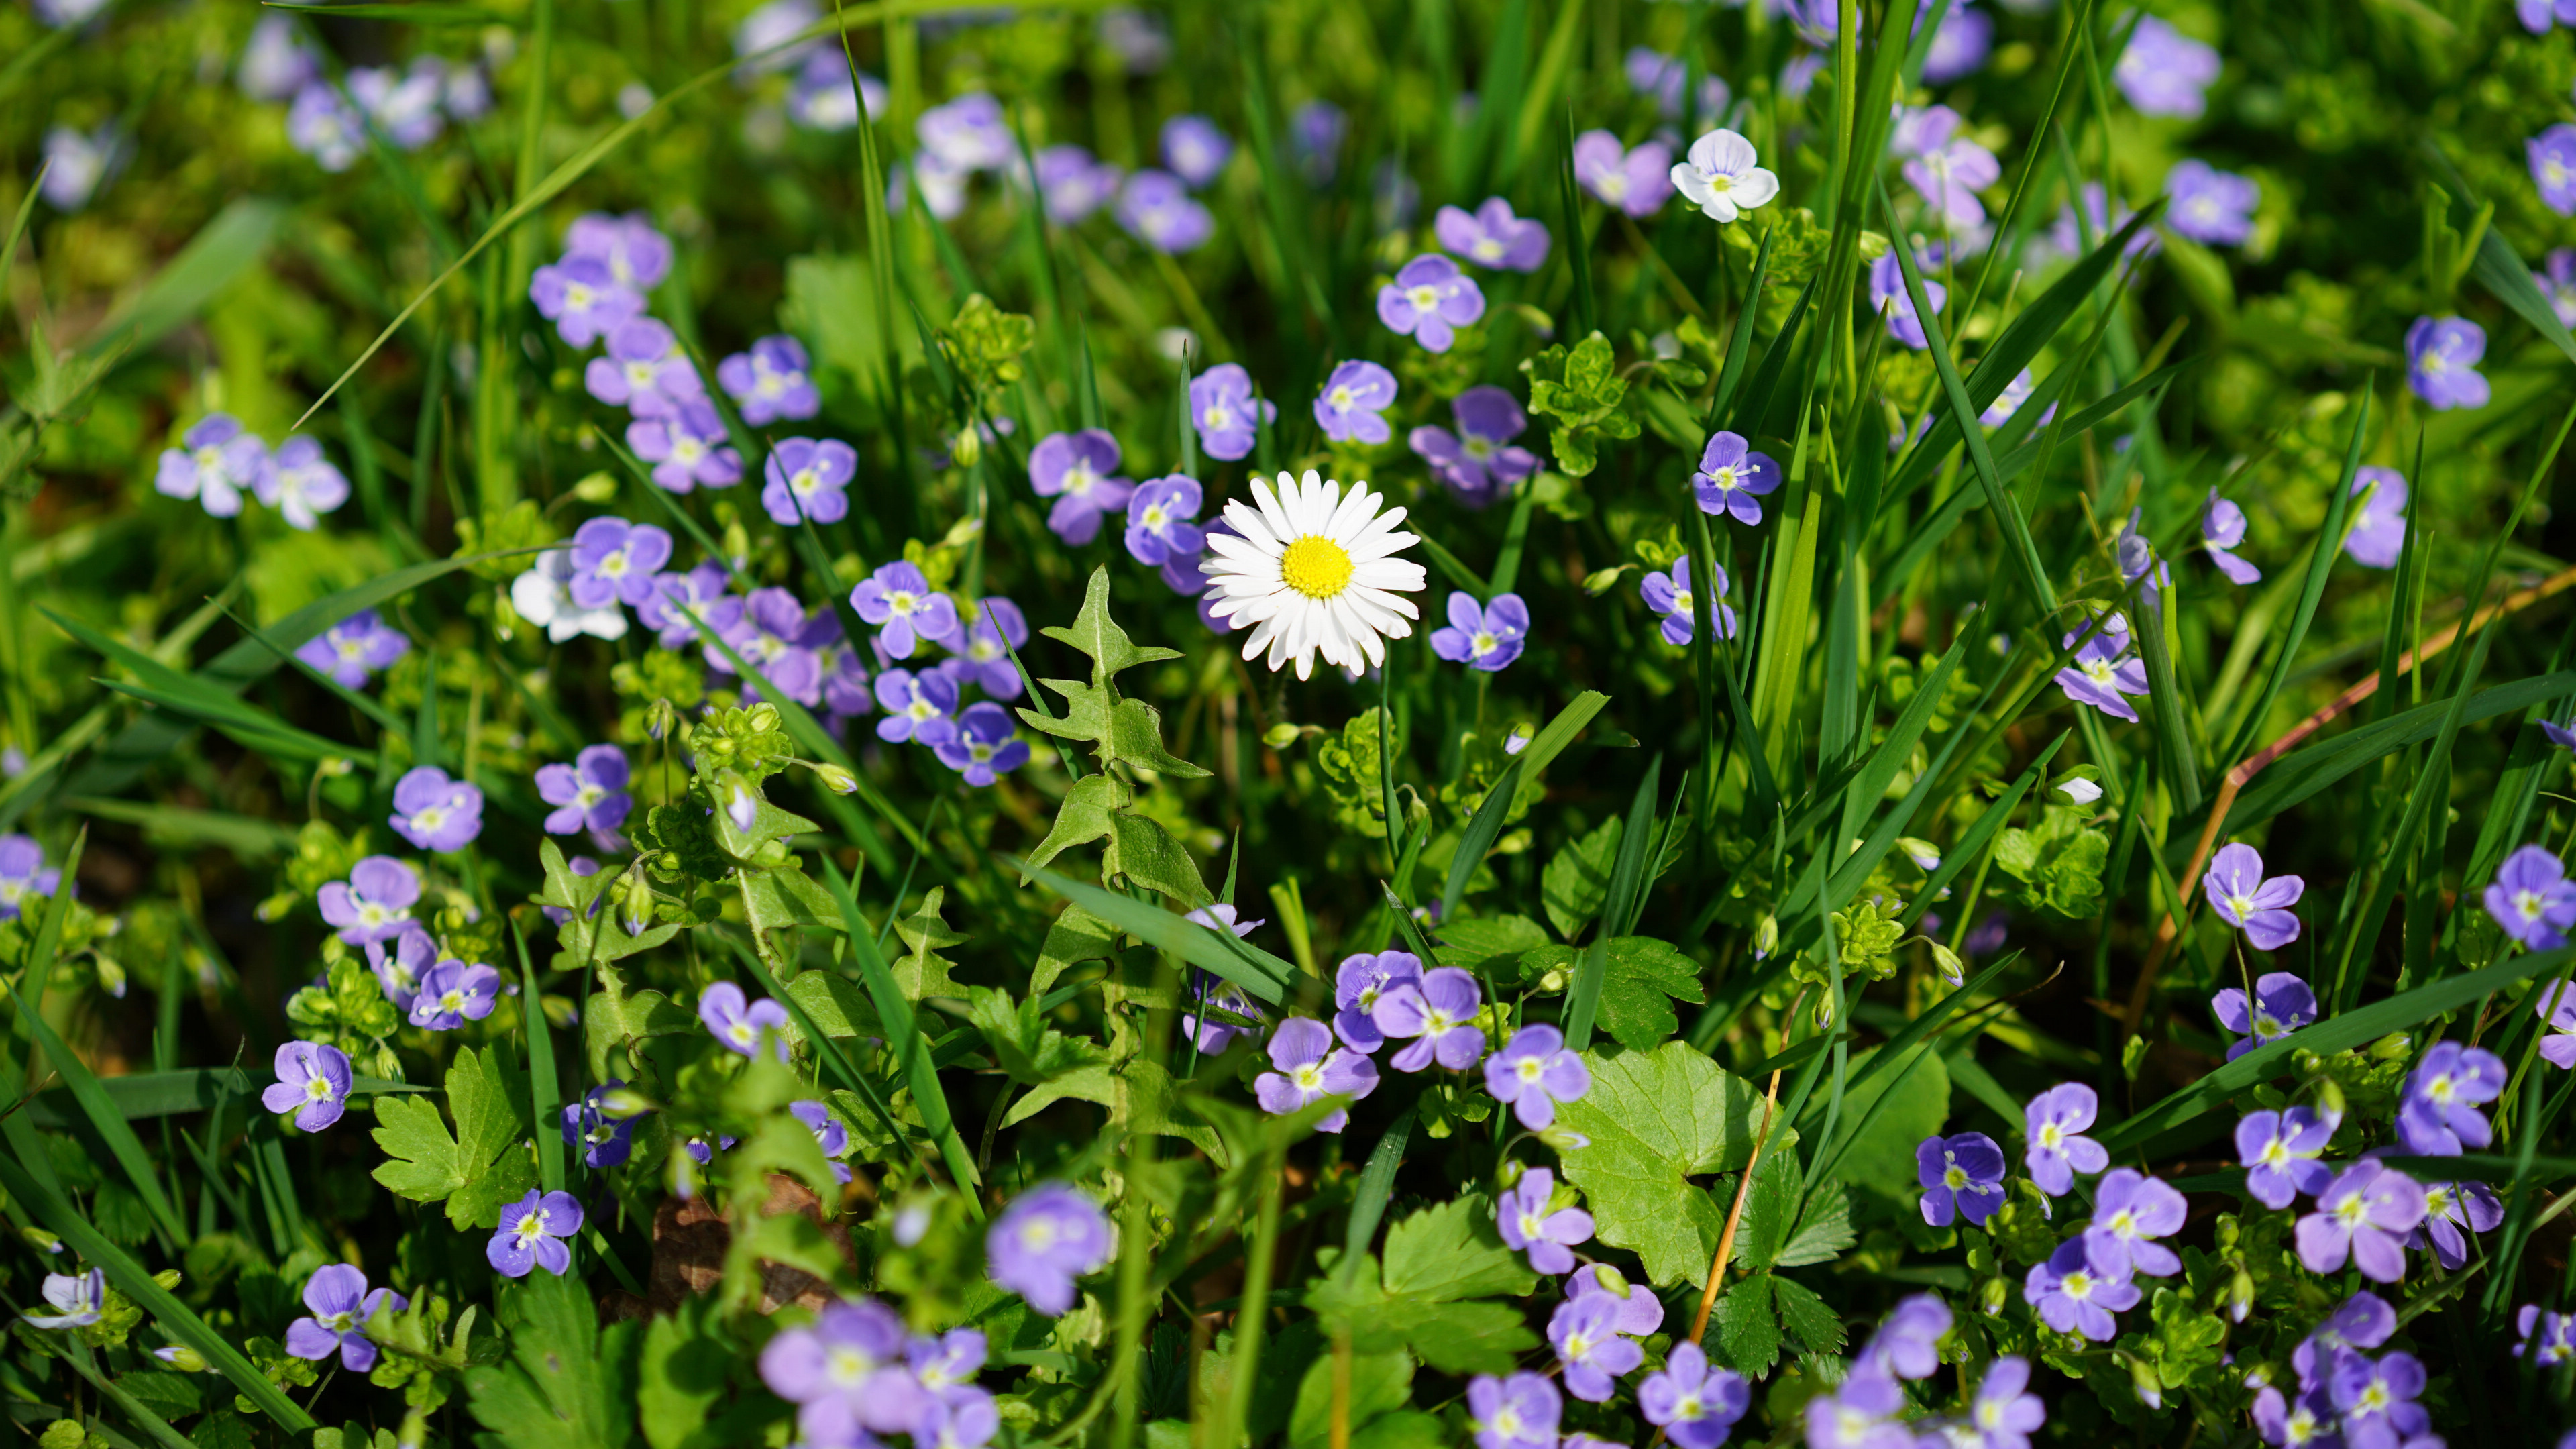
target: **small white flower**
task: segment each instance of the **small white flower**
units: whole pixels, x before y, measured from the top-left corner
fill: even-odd
[[[2102,787],[2090,780],[2082,777],[2074,777],[2060,783],[2056,788],[2076,804],[2087,804],[2099,799],[2103,793]]]
[[[598,609],[582,609],[571,601],[568,585],[573,572],[569,550],[556,549],[539,554],[536,565],[513,581],[509,597],[514,611],[529,625],[546,629],[552,642],[562,643],[584,633],[610,642],[624,637],[629,622],[623,610],[613,602]]]
[[[1274,672],[1294,656],[1300,680],[1310,678],[1315,655],[1349,671],[1378,665],[1385,659],[1383,639],[1409,637],[1419,610],[1403,593],[1418,593],[1428,585],[1424,567],[1392,556],[1419,541],[1416,535],[1395,531],[1408,511],[1399,507],[1380,512],[1382,497],[1357,481],[1348,490],[1308,469],[1301,481],[1282,471],[1275,486],[1257,479],[1252,485],[1256,506],[1230,501],[1224,515],[1237,535],[1211,534],[1204,564],[1212,617],[1252,630],[1243,658],[1262,657]]]
[[[1774,173],[1759,166],[1756,150],[1748,139],[1733,130],[1719,129],[1702,135],[1691,145],[1685,161],[1675,164],[1671,172],[1672,183],[1703,213],[1721,223],[1734,222],[1743,212],[1763,206],[1779,194],[1779,181]]]

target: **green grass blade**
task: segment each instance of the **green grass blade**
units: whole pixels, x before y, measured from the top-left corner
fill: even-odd
[[[98,1080],[60,1038],[40,1012],[21,1010],[19,1019],[65,1085],[86,1120],[132,1182],[158,1228],[165,1236],[164,1250],[174,1251],[192,1239],[156,1173],[149,1155],[126,1117],[105,1094]]]
[[[909,999],[904,996],[857,906],[851,882],[844,878],[827,853],[817,857],[823,867],[825,884],[839,908],[861,979],[893,1044],[905,1082],[946,1165],[979,1221],[984,1215],[981,1199],[971,1190],[982,1180],[957,1128],[929,1048],[929,1042]],[[902,909],[899,898],[889,908],[889,917]]]
[[[1993,837],[2008,823],[2015,809],[2045,775],[2046,767],[2067,736],[2063,733],[2013,782],[1943,854],[1942,865],[1932,873],[1899,924],[1910,932],[1946,888],[1980,857]]]
[[[1643,890],[1653,832],[1662,757],[1654,756],[1632,799],[1605,896],[1598,927],[1567,996],[1563,1030],[1567,1049],[1580,1053],[1588,1047],[1597,1006],[1606,978],[1608,942],[1619,922]]]
[[[1395,1173],[1401,1162],[1418,1109],[1410,1105],[1388,1126],[1363,1167],[1351,1207],[1346,1236],[1346,1251],[1354,1256],[1367,1250],[1384,1215],[1392,1193]]]
[[[1295,965],[1252,945],[1210,930],[1156,905],[1095,885],[1079,882],[1042,867],[1029,867],[1017,859],[1006,858],[1006,863],[1055,894],[1083,908],[1119,930],[1247,990],[1265,1002],[1278,1005],[1299,975]]]
[[[2244,717],[2234,739],[2218,761],[2222,770],[2233,769],[2248,753],[2286,683],[2298,649],[2314,619],[2341,542],[2349,513],[2351,489],[2364,445],[2376,378],[2359,390],[2359,399],[2342,466],[2328,503],[2327,516],[2318,536],[2295,614],[2264,687]]]
[[[542,1008],[542,989],[521,933],[513,921],[510,928],[523,979],[522,1018],[527,1040],[533,1127],[541,1183],[547,1191],[562,1191],[566,1180],[565,1145],[561,1129],[561,1083],[555,1063],[550,1023]]]

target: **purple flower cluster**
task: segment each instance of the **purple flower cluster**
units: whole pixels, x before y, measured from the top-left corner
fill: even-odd
[[[1471,594],[1453,590],[1447,605],[1448,625],[1431,633],[1430,643],[1436,657],[1490,673],[1506,668],[1521,655],[1531,623],[1527,605],[1516,593],[1497,594],[1490,605],[1479,606]]]
[[[1226,363],[1212,367],[1191,380],[1188,391],[1192,423],[1198,432],[1200,447],[1210,457],[1231,462],[1251,454],[1260,428],[1276,420],[1278,410],[1275,403],[1256,399],[1252,378],[1240,364]]]
[[[1690,645],[1696,632],[1696,614],[1691,588],[1691,560],[1686,556],[1676,559],[1668,572],[1647,572],[1640,584],[1640,595],[1647,608],[1662,619],[1659,632],[1666,643],[1678,647]],[[1721,638],[1734,638],[1738,631],[1737,615],[1723,600],[1730,586],[1724,566],[1711,564],[1716,580],[1708,602]]]
[[[245,492],[278,511],[292,528],[309,532],[318,526],[320,515],[338,510],[351,491],[345,475],[324,457],[319,442],[300,435],[291,436],[274,451],[229,413],[215,412],[193,424],[181,435],[180,446],[163,450],[156,468],[155,491],[167,497],[197,501],[212,516],[229,518],[241,514]]]
[[[1050,1317],[1060,1316],[1074,1306],[1076,1281],[1106,1265],[1112,1251],[1111,1225],[1096,1202],[1078,1187],[1062,1182],[1045,1182],[1019,1194],[994,1220],[986,1235],[987,1273],[994,1283],[1021,1296],[1035,1311]]]
[[[1437,253],[1425,253],[1407,262],[1377,294],[1376,307],[1380,320],[1397,335],[1411,336],[1427,351],[1444,354],[1454,343],[1457,328],[1470,326],[1482,317],[1487,304],[1477,283],[1461,271],[1455,261]]]
[[[342,1367],[353,1373],[365,1373],[374,1367],[380,1352],[365,1331],[365,1325],[380,1307],[389,1305],[396,1313],[408,1309],[409,1299],[386,1286],[370,1291],[365,1273],[353,1265],[338,1262],[315,1269],[300,1295],[309,1315],[290,1323],[283,1345],[289,1356],[315,1362],[337,1356]]]
[[[1451,404],[1456,432],[1429,424],[1414,428],[1408,436],[1408,447],[1429,465],[1432,475],[1448,487],[1461,503],[1480,510],[1510,492],[1512,486],[1537,471],[1538,457],[1513,443],[1529,426],[1525,412],[1507,390],[1493,385],[1480,385],[1463,391]]]
[[[61,886],[61,870],[47,866],[42,846],[30,836],[15,833],[0,836],[0,921],[21,919],[30,898],[51,897]]]
[[[878,1443],[876,1435],[909,1434],[920,1449],[978,1449],[999,1430],[998,1410],[990,1394],[972,1381],[987,1357],[988,1343],[980,1330],[959,1327],[939,1336],[910,1335],[898,1313],[874,1298],[863,1297],[827,1304],[811,1324],[786,1329],[764,1346],[758,1362],[762,1379],[773,1392],[796,1406],[800,1440],[819,1449],[854,1449]]]
[[[376,611],[371,609],[354,613],[296,649],[297,660],[350,689],[364,688],[373,674],[389,667],[410,650],[409,636],[385,624]]]
[[[2129,698],[2146,696],[2150,690],[2143,661],[2131,652],[2132,641],[2124,616],[2112,614],[2097,623],[2063,635],[2062,646],[2076,649],[2069,666],[2056,675],[2055,682],[2069,699],[2134,724],[2139,717]]]
[[[443,769],[424,765],[408,772],[397,782],[393,796],[394,814],[389,818],[393,829],[418,849],[442,854],[460,851],[481,833],[483,792],[471,782],[452,779]]]

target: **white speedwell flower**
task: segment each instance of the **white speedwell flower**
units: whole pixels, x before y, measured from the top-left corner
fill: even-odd
[[[1416,535],[1395,531],[1408,512],[1400,506],[1381,512],[1382,495],[1355,481],[1348,490],[1309,469],[1301,481],[1282,471],[1275,484],[1253,481],[1254,507],[1238,500],[1227,504],[1224,517],[1237,534],[1209,533],[1210,556],[1203,565],[1211,614],[1236,629],[1251,628],[1243,658],[1266,657],[1275,672],[1293,655],[1300,680],[1309,678],[1318,652],[1328,663],[1354,671],[1383,662],[1383,639],[1408,637],[1419,611],[1402,593],[1419,593],[1428,585],[1424,567],[1392,556],[1419,541]]]
[[[1733,130],[1719,129],[1702,135],[1691,145],[1685,161],[1675,164],[1670,175],[1674,184],[1692,204],[1720,223],[1734,222],[1742,212],[1763,206],[1779,193],[1779,180],[1774,173],[1757,165],[1757,152],[1749,140]]]

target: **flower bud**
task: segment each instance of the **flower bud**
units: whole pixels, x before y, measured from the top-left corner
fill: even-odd
[[[1633,565],[1622,564],[1594,571],[1585,577],[1582,585],[1587,595],[1596,597],[1615,587],[1626,570]]]
[[[851,771],[840,766],[827,764],[817,768],[816,772],[824,786],[835,793],[845,795],[855,793],[858,787],[857,779]]]
[[[1756,960],[1763,960],[1778,949],[1779,939],[1779,927],[1776,917],[1766,913],[1757,926],[1754,934],[1753,951]]]
[[[1263,735],[1263,743],[1273,751],[1286,749],[1300,738],[1302,731],[1301,727],[1293,723],[1284,722],[1271,726]]]
[[[2011,1285],[2007,1279],[2000,1277],[1985,1279],[1980,1288],[1980,1307],[1987,1316],[1999,1316],[2008,1304]]]
[[[1516,1159],[1506,1158],[1497,1169],[1497,1186],[1507,1191],[1515,1186],[1526,1169],[1525,1165]]]
[[[175,1269],[166,1269],[155,1273],[152,1278],[156,1285],[166,1291],[175,1291],[183,1280],[182,1271]]]
[[[2152,1409],[2161,1409],[2163,1401],[2163,1386],[2160,1376],[2152,1365],[2142,1359],[2130,1358],[2129,1365],[2134,1388],[2142,1402]]]
[[[1928,942],[1937,967],[1947,981],[1955,987],[1964,981],[1964,965],[1958,954],[1936,939]]]
[[[1593,1144],[1588,1135],[1567,1128],[1560,1119],[1536,1134],[1538,1141],[1559,1152],[1585,1149]]]
[[[154,1351],[154,1356],[166,1367],[179,1372],[198,1373],[207,1371],[208,1363],[199,1351],[186,1345],[172,1345]]]
[[[2232,1322],[2243,1323],[2247,1318],[2254,1303],[2255,1285],[2249,1273],[2240,1268],[2233,1275],[2225,1294],[2225,1307]]]
[[[1928,841],[1912,837],[1899,837],[1895,842],[1896,847],[1910,859],[1918,868],[1928,873],[1939,869],[1942,858],[1937,846]]]
[[[1535,736],[1535,729],[1530,722],[1524,721],[1513,726],[1503,742],[1503,747],[1506,754],[1516,756],[1529,745]]]
[[[595,471],[578,481],[573,488],[575,496],[586,503],[603,504],[610,502],[617,494],[619,485],[615,477],[604,471]]]
[[[1601,1288],[1624,1300],[1630,1296],[1631,1287],[1624,1275],[1611,1265],[1604,1263],[1595,1268],[1595,1281]]]
[[[629,1087],[615,1087],[602,1092],[599,1101],[603,1114],[613,1119],[624,1120],[647,1114],[655,1110],[655,1104],[649,1098]]]
[[[58,1255],[64,1251],[61,1241],[55,1234],[41,1228],[30,1226],[21,1229],[21,1237],[35,1250],[50,1255]]]
[[[316,767],[317,773],[324,778],[334,778],[350,774],[354,768],[354,763],[345,757],[329,756],[320,761]]]

